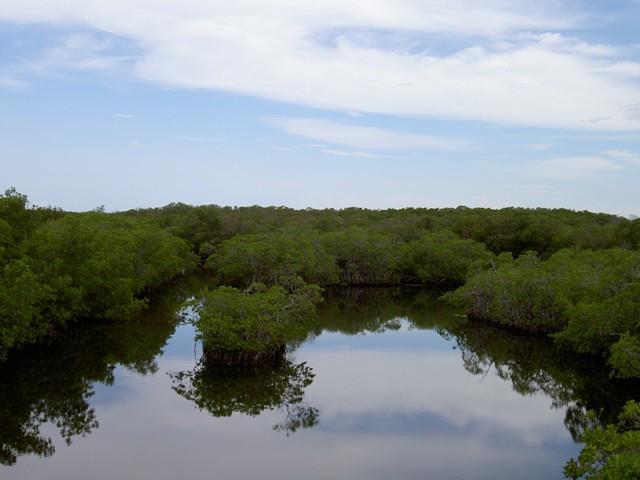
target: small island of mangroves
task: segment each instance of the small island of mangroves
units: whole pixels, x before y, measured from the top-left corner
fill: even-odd
[[[175,203],[165,207],[107,213],[101,209],[81,213],[31,205],[26,196],[10,188],[0,198],[0,466],[4,478],[26,478],[27,472],[48,471],[48,479],[67,478],[69,464],[85,465],[88,475],[104,479],[114,455],[131,462],[153,449],[158,472],[200,478],[202,471],[216,472],[222,478],[287,478],[350,474],[350,478],[412,478],[418,471],[455,477],[506,478],[640,479],[640,358],[640,222],[613,215],[561,209],[408,208],[390,210],[196,206]]]

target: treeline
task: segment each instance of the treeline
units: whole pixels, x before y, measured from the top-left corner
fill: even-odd
[[[493,253],[510,252],[516,256],[527,251],[534,251],[546,258],[556,251],[569,247],[600,249],[618,247],[636,249],[640,246],[640,220],[631,220],[613,215],[563,209],[542,209],[508,208],[498,210],[466,207],[434,209],[418,208],[371,210],[356,208],[318,210],[314,209],[297,210],[285,207],[222,207],[211,205],[194,207],[178,203],[159,208],[124,211],[128,215],[152,219],[183,238],[205,254],[210,244],[242,234],[264,234],[282,231],[310,231],[318,233],[339,232],[354,228],[364,229],[368,232],[381,234],[400,242],[419,240],[426,232],[449,231],[464,239],[483,243]]]
[[[307,284],[364,286],[413,284],[452,288],[463,286],[452,298],[463,305],[473,316],[525,331],[558,334],[558,341],[577,351],[610,354],[611,362],[623,375],[638,376],[637,312],[638,270],[636,266],[640,241],[640,222],[612,215],[556,209],[425,209],[371,210],[352,208],[341,210],[297,210],[281,207],[229,207],[171,204],[165,207],[107,214],[99,211],[78,214],[29,206],[27,198],[12,190],[0,197],[0,356],[16,346],[33,341],[73,320],[126,318],[143,308],[152,289],[199,266],[213,276],[212,286],[224,285],[244,289],[255,283],[280,286],[285,280],[300,276]]]
[[[637,249],[640,244],[640,220],[631,221],[618,216],[566,210],[528,209],[511,208],[499,210],[459,208],[453,209],[408,209],[375,211],[355,208],[340,210],[297,210],[281,207],[219,207],[214,205],[195,207],[173,204],[163,208],[129,211],[124,215],[151,220],[187,241],[201,257],[206,267],[218,275],[221,283],[244,287],[254,281],[277,282],[277,277],[299,275],[309,282],[321,284],[370,285],[422,284],[452,286],[464,283],[469,267],[478,261],[486,262],[480,268],[487,267],[496,254],[509,252],[516,257],[531,250],[544,260],[563,248],[600,249],[614,248]]]
[[[447,297],[467,310],[470,315],[502,326],[537,334],[552,334],[559,344],[574,351],[604,356],[620,376],[640,377],[640,220],[630,220],[618,216],[566,210],[508,208],[500,210],[459,208],[439,209],[367,210],[363,209],[325,210],[250,207],[236,208],[212,206],[192,207],[174,203],[166,208],[131,211],[127,215],[151,220],[185,239],[200,255],[205,268],[214,274],[217,284],[246,288],[253,283],[280,284],[282,279],[298,276],[309,284],[363,286],[413,284],[459,289]]]

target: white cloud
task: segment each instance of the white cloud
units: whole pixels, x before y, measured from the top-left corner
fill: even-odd
[[[539,44],[555,51],[569,53],[578,53],[595,57],[602,56],[604,57],[621,55],[624,53],[624,49],[603,44],[593,44],[581,41],[575,38],[569,37],[559,33],[551,33],[547,32],[539,35],[535,35],[531,37],[538,40]]]
[[[114,43],[112,39],[102,38],[87,34],[72,34],[63,39],[60,45],[50,48],[37,60],[25,62],[22,66],[23,70],[33,71],[39,73],[47,73],[62,70],[105,71],[109,71],[123,67],[125,63],[133,61],[131,57],[113,54]]]
[[[300,136],[318,141],[336,145],[341,145],[355,148],[374,149],[387,149],[391,150],[400,149],[458,149],[468,146],[463,142],[458,140],[424,135],[399,133],[387,129],[347,124],[319,119],[309,118],[270,118],[268,123],[292,135]]]
[[[640,117],[635,106],[640,102],[640,87],[636,80],[638,62],[618,57],[625,54],[618,48],[576,40],[559,33],[580,25],[583,15],[567,9],[568,2],[509,0],[371,0],[366,2],[261,0],[216,1],[186,0],[177,3],[170,0],[3,0],[0,20],[80,25],[129,39],[142,49],[141,57],[133,65],[135,75],[151,82],[184,88],[209,88],[258,96],[296,104],[334,110],[454,118],[550,127],[607,130],[640,130]],[[51,54],[49,62],[79,68],[104,69],[130,59],[95,55],[101,52],[79,41]],[[446,43],[453,36],[466,39],[463,44],[472,46],[442,54],[433,52],[427,38]],[[389,32],[402,39],[391,47],[384,40]],[[92,55],[85,56],[68,53],[88,48]]]
[[[123,113],[113,113],[112,116],[116,118],[128,119],[132,119],[135,117],[131,114]]]

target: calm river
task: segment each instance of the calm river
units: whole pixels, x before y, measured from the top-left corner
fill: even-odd
[[[436,293],[382,289],[331,291],[321,308],[316,328],[305,341],[290,347],[289,361],[278,369],[259,372],[207,371],[196,363],[201,347],[195,344],[193,328],[176,320],[180,303],[195,287],[187,285],[167,292],[141,319],[122,325],[97,325],[68,332],[44,346],[22,352],[0,366],[0,476],[3,480],[224,479],[562,479],[562,465],[581,449],[572,436],[582,428],[585,408],[602,409],[603,418],[615,416],[631,387],[609,380],[608,372],[597,368],[588,359],[564,355],[544,339],[523,338],[484,326],[473,325],[438,301]]]

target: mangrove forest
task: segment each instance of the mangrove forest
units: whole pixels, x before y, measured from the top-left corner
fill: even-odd
[[[187,345],[166,370],[170,394],[163,406],[178,402],[218,420],[275,415],[271,429],[292,438],[318,432],[333,437],[349,427],[368,442],[386,421],[369,412],[359,420],[346,414],[323,427],[323,415],[338,415],[339,409],[322,396],[327,380],[318,371],[347,372],[353,366],[368,366],[350,380],[384,399],[384,391],[365,386],[367,374],[391,388],[412,372],[410,363],[392,373],[389,352],[399,348],[394,341],[416,355],[434,344],[450,356],[430,357],[432,365],[456,359],[475,382],[499,382],[524,399],[543,398],[554,411],[562,411],[561,423],[579,448],[568,447],[553,474],[575,479],[640,479],[640,303],[640,220],[607,214],[559,209],[416,208],[372,210],[358,208],[297,210],[284,207],[232,207],[175,203],[162,207],[106,213],[101,207],[89,212],[71,212],[52,207],[32,205],[26,195],[9,188],[0,199],[0,464],[17,469],[23,456],[52,457],[59,451],[51,437],[56,430],[67,445],[103,429],[91,399],[96,391],[114,384],[120,368],[146,379],[160,378],[158,362],[169,361],[173,345]],[[417,373],[410,380],[435,391],[450,381],[427,375]],[[462,407],[445,418],[457,427],[473,425],[476,433],[488,427],[464,421]],[[541,432],[529,430],[528,449],[543,444]],[[431,422],[425,430],[445,432],[445,426],[418,416],[412,422]],[[373,346],[358,338],[379,339],[378,356],[364,354]],[[407,432],[410,426],[396,423],[384,431]],[[402,392],[383,407],[402,405]],[[509,443],[505,418],[499,441]],[[320,347],[334,349],[331,357],[323,355]],[[351,391],[347,381],[337,391]],[[340,350],[331,341],[350,345]],[[416,394],[406,405],[423,398]]]

